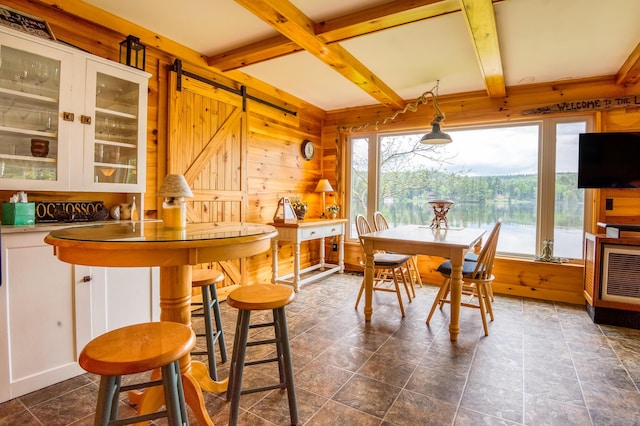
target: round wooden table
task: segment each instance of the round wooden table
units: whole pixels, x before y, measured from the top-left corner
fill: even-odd
[[[160,320],[173,321],[191,326],[191,314],[190,310],[192,265],[251,256],[269,250],[272,238],[277,235],[277,230],[269,225],[231,222],[190,224],[183,230],[165,229],[162,222],[122,222],[60,229],[53,231],[45,238],[45,242],[54,246],[54,254],[62,261],[73,264],[109,267],[129,267],[160,266]],[[223,392],[227,389],[227,379],[220,382],[211,380],[205,365],[186,356],[181,361],[185,399],[201,425],[213,425],[205,407],[202,391]],[[140,399],[137,410],[141,413],[156,411],[163,402],[162,391],[151,387]]]

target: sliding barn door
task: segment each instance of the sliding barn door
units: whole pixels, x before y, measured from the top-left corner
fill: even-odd
[[[195,198],[187,201],[187,218],[189,223],[212,222],[240,222],[246,220],[247,204],[247,113],[242,111],[242,97],[188,77],[182,76],[181,91],[177,91],[177,74],[170,71],[170,86],[168,143],[167,152],[167,172],[183,174],[193,191]],[[245,282],[246,274],[243,260],[239,259],[234,261],[220,262],[218,267],[224,270],[227,276],[225,283],[229,285]]]

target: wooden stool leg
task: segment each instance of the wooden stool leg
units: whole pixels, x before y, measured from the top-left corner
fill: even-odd
[[[175,361],[163,367],[162,368],[162,377],[165,402],[165,406],[167,413],[169,424],[174,425],[183,425],[187,421],[186,414],[186,407],[184,403],[184,396],[182,386],[182,381],[178,362]]]
[[[279,373],[279,379],[281,384],[287,383],[286,382],[285,367],[284,362],[285,362],[280,342],[282,341],[282,336],[281,325],[279,320],[279,316],[278,309],[273,309],[273,315],[274,331],[276,343],[277,360]]]
[[[101,376],[95,418],[95,425],[108,425],[109,421],[117,418],[119,398],[118,400],[120,381],[120,376]]]
[[[220,305],[217,293],[216,285],[215,284],[211,286],[211,295],[213,302],[214,317],[218,336],[218,343],[219,345],[222,363],[226,363],[227,359],[226,343],[225,342],[224,333],[220,311]]]
[[[285,377],[287,385],[287,392],[291,421],[291,425],[297,425],[299,420],[298,418],[297,401],[294,384],[294,380],[292,360],[289,343],[285,309],[284,307],[274,310],[280,332],[280,343],[283,360]]]
[[[248,339],[251,311],[249,310],[239,310],[239,334],[236,334],[236,344],[234,344],[234,351],[232,355],[232,361],[233,375],[230,376],[229,385],[231,389],[231,404],[230,409],[229,424],[232,426],[237,426],[239,406],[242,384],[243,370],[245,361],[246,349],[246,344]]]
[[[235,373],[236,365],[236,358],[235,354],[237,354],[240,341],[239,337],[242,323],[242,312],[243,311],[239,310],[237,316],[235,332],[235,336],[232,354],[232,358],[230,366],[229,377],[228,385],[226,395],[226,399],[230,402],[233,391],[234,384],[232,379]]]
[[[212,380],[217,381],[218,379],[216,363],[215,346],[213,326],[213,321],[211,313],[211,304],[212,300],[209,288],[211,286],[203,286],[201,290],[202,294],[203,313],[204,317],[207,351],[207,357],[209,370],[209,374]]]

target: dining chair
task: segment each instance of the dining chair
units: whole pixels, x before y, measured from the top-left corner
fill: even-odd
[[[410,303],[412,299],[411,295],[405,274],[406,267],[410,257],[406,255],[394,254],[380,252],[374,254],[374,272],[373,291],[392,292],[396,293],[402,315],[404,317],[405,313],[398,278],[402,279],[406,293]],[[355,219],[357,233],[361,248],[362,256],[360,263],[363,268],[365,267],[365,257],[364,244],[362,238],[363,235],[374,232],[366,218],[362,215],[358,214]],[[356,302],[355,307],[357,309],[365,287],[365,280],[363,278]]]
[[[501,226],[501,221],[497,221],[479,254],[476,262],[464,260],[462,273],[463,277],[463,295],[469,296],[469,300],[461,303],[461,306],[476,308],[480,310],[485,335],[489,336],[486,316],[488,312],[492,322],[494,319],[491,303],[493,292],[491,286],[495,278],[492,272],[494,263],[498,239]],[[433,303],[426,321],[428,325],[438,305],[442,308],[445,303],[451,303],[449,296],[451,283],[452,265],[450,260],[446,260],[436,269],[444,278],[443,282]],[[471,303],[474,296],[478,299],[478,304]]]
[[[407,264],[407,273],[410,279],[413,297],[417,296],[416,295],[414,285],[417,284],[422,288],[422,281],[417,265],[417,255],[411,254],[407,254],[410,258]],[[383,213],[377,210],[374,214],[374,227],[376,231],[384,230],[390,228],[387,220]]]

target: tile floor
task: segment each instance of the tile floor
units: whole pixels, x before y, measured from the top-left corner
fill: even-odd
[[[353,306],[361,278],[356,273],[332,276],[304,287],[288,310],[288,316],[300,421],[307,425],[640,425],[640,331],[593,324],[583,307],[497,295],[494,307],[496,319],[490,326],[490,337],[483,336],[478,311],[463,308],[459,342],[450,343],[448,332],[448,307],[436,313],[429,328],[423,321],[435,295],[436,286],[416,287],[417,299],[404,305],[408,315],[402,320],[393,294],[375,294],[373,321],[365,324],[361,307],[357,312]],[[96,376],[84,375],[4,403],[0,405],[0,425],[91,425],[97,391]],[[246,425],[284,425],[289,423],[286,393],[273,391],[242,396],[240,423]],[[206,403],[216,425],[228,424],[228,405],[220,394],[206,394]],[[245,384],[259,384],[277,377],[275,366],[245,368]],[[236,311],[223,303],[222,308],[228,348],[232,347]],[[227,363],[220,366],[221,377],[229,375]],[[253,352],[264,352],[264,348],[254,348]]]

